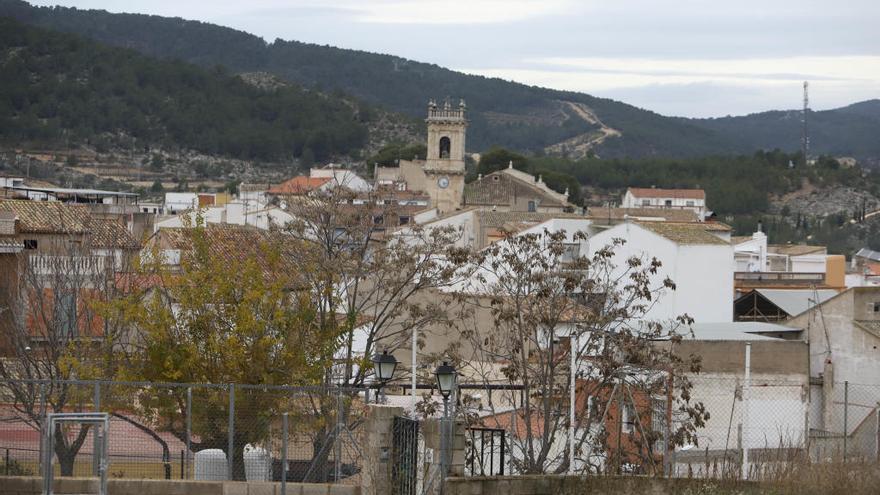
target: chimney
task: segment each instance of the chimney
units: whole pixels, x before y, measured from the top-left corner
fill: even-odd
[[[844,289],[846,286],[845,278],[846,266],[845,255],[828,255],[826,259],[825,284],[831,288],[840,289]]]

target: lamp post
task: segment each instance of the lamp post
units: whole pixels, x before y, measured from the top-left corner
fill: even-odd
[[[444,406],[444,414],[441,423],[441,474],[443,482],[441,484],[441,493],[445,492],[445,478],[448,474],[449,470],[449,465],[450,425],[448,404],[449,398],[456,385],[457,379],[457,371],[453,366],[444,361],[442,365],[438,366],[435,371],[435,375],[438,387],[443,398]]]
[[[392,377],[397,366],[398,362],[394,356],[390,354],[386,350],[381,354],[374,355],[372,360],[374,368],[374,373],[379,382],[379,388],[377,391],[377,403],[379,403],[379,397],[384,386]]]

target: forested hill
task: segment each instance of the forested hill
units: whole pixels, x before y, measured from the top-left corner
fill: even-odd
[[[718,132],[681,120],[668,118],[621,103],[578,93],[557,91],[459,73],[434,65],[415,62],[397,57],[282,40],[268,44],[258,37],[228,28],[183,19],[66,8],[37,8],[19,0],[0,0],[0,15],[9,15],[35,25],[82,34],[102,42],[135,49],[154,56],[179,59],[204,66],[222,65],[236,72],[264,71],[274,73],[287,80],[324,90],[338,89],[360,98],[415,117],[423,117],[427,99],[448,96],[465,98],[472,110],[468,144],[475,152],[497,144],[525,151],[538,151],[556,145],[551,151],[584,154],[592,147],[602,156],[698,155],[736,151],[735,147]]]
[[[809,112],[807,117],[810,131],[811,153],[838,156],[854,156],[875,164],[880,163],[880,120],[880,100],[875,99],[832,110]],[[745,116],[710,119],[687,119],[692,123],[728,136],[737,149],[775,149],[797,150],[801,144],[802,130],[802,111],[768,111]]]
[[[157,60],[132,50],[108,46],[70,34],[49,31],[22,24],[9,17],[0,17],[0,141],[15,146],[56,146],[60,143],[93,145],[96,139],[135,142],[137,147],[158,146],[167,149],[190,149],[209,154],[259,160],[290,161],[293,156],[326,159],[335,154],[360,151],[367,139],[367,126],[357,119],[357,109],[349,102],[302,88],[288,85],[271,90],[261,90],[220,68],[208,70],[185,62]]]
[[[742,117],[711,119],[690,119],[666,117],[616,101],[459,73],[434,65],[416,62],[398,57],[283,40],[266,43],[262,38],[237,30],[196,21],[134,14],[114,14],[103,11],[56,7],[34,7],[20,0],[0,0],[0,15],[8,15],[34,25],[80,34],[108,44],[131,48],[153,56],[178,59],[207,67],[223,66],[234,72],[268,72],[290,81],[323,91],[340,90],[363,100],[422,119],[427,99],[448,96],[465,98],[471,110],[468,143],[472,151],[484,151],[494,144],[523,151],[582,156],[592,151],[603,157],[690,156],[730,153],[751,153],[758,148],[800,150],[800,117],[794,112],[770,112]],[[873,137],[880,134],[880,110],[869,102],[856,111],[839,110],[811,113],[812,149],[816,154],[850,155],[877,162],[880,157],[880,142]]]

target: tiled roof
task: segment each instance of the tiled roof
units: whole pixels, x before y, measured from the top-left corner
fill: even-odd
[[[736,245],[751,241],[754,238],[751,236],[732,236],[731,239],[731,244]]]
[[[541,223],[556,218],[587,218],[581,215],[570,213],[550,213],[528,212],[511,212],[489,211],[476,211],[481,227],[491,227],[500,228],[509,223]]]
[[[518,198],[537,198],[539,206],[547,206],[560,207],[569,206],[568,202],[563,200],[564,196],[546,189],[546,185],[522,180],[519,176],[503,171],[497,171],[466,185],[464,191],[464,204],[469,205],[509,205]]]
[[[92,247],[100,248],[137,249],[141,247],[138,241],[126,227],[119,222],[111,219],[93,219],[91,225],[90,243]]]
[[[331,178],[325,177],[319,177],[297,176],[281,184],[271,187],[268,191],[269,194],[274,194],[283,195],[287,194],[291,195],[304,194],[319,188],[331,180]]]
[[[638,222],[638,225],[670,240],[679,244],[690,245],[730,245],[728,242],[709,232],[709,230],[714,230],[718,227],[713,227],[705,228],[709,224],[693,223],[648,222]]]
[[[87,206],[81,205],[74,205],[58,202],[18,200],[2,200],[0,204],[0,211],[13,211],[19,219],[19,232],[26,233],[69,234],[83,234],[89,231],[90,214]]]
[[[811,254],[825,254],[828,249],[824,246],[813,246],[798,244],[791,244],[789,245],[772,245],[768,246],[768,251],[772,253],[793,256],[799,256]]]
[[[610,219],[619,221],[628,217],[643,218],[657,218],[665,221],[684,222],[698,222],[701,220],[695,211],[688,209],[671,209],[649,208],[616,208],[590,207],[587,216],[598,221]]]
[[[688,199],[694,199],[705,200],[705,191],[701,189],[672,189],[650,188],[631,188],[627,189],[634,197],[641,198],[665,198]]]
[[[226,224],[209,224],[205,227],[198,230],[204,233],[205,239],[212,253],[224,260],[231,266],[239,266],[249,260],[254,260],[269,274],[274,266],[270,258],[270,252],[266,248],[270,246],[278,249],[282,258],[282,265],[290,268],[292,275],[296,265],[291,259],[295,252],[296,243],[281,232],[261,229],[255,227]],[[159,235],[171,249],[178,249],[183,253],[188,253],[192,251],[197,228],[163,228],[159,229]]]

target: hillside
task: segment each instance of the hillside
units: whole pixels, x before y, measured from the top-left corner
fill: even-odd
[[[0,15],[9,15],[31,24],[85,35],[101,42],[131,48],[153,56],[182,60],[207,67],[221,65],[234,72],[267,72],[293,82],[324,91],[339,90],[367,102],[420,119],[428,98],[465,97],[472,111],[468,144],[474,152],[497,145],[522,151],[583,156],[592,151],[604,157],[691,156],[725,153],[750,153],[757,149],[781,148],[792,151],[800,149],[800,118],[795,112],[769,112],[746,116],[714,119],[690,119],[666,117],[616,101],[459,73],[434,65],[421,63],[392,56],[284,40],[266,43],[262,38],[234,29],[184,19],[68,8],[37,8],[19,0],[0,0]],[[812,150],[817,154],[850,155],[876,162],[880,156],[880,143],[872,137],[880,133],[880,109],[868,102],[841,109],[811,114]]]
[[[178,59],[208,67],[221,65],[234,72],[270,72],[290,81],[325,91],[340,90],[361,99],[416,118],[423,118],[427,99],[448,96],[465,98],[472,110],[468,144],[474,152],[496,145],[532,152],[573,150],[572,155],[584,154],[592,147],[602,156],[698,155],[734,151],[733,147],[718,133],[682,120],[668,118],[625,104],[578,93],[557,91],[455,72],[441,67],[391,56],[283,40],[267,43],[257,36],[227,28],[183,19],[65,8],[36,8],[17,0],[0,0],[0,13],[43,27],[78,33],[99,41],[138,50],[148,55]],[[595,118],[587,119],[584,110]]]
[[[258,160],[278,160],[309,155],[313,158],[326,159],[336,153],[354,152],[366,145],[367,127],[356,119],[357,112],[344,102],[300,87],[289,86],[271,91],[261,90],[220,69],[210,71],[182,62],[154,60],[131,50],[109,47],[71,35],[48,31],[24,25],[8,18],[0,18],[0,141],[17,145],[44,146],[54,143],[93,143],[98,140],[125,141],[132,147],[155,146],[187,148],[206,153]]]
[[[880,130],[880,100],[871,100],[828,111],[812,111],[807,114],[812,154],[826,154],[836,156],[854,156],[875,164],[880,162],[880,142],[876,138]],[[802,111],[770,111],[745,116],[710,119],[689,119],[688,121],[705,128],[728,136],[738,150],[779,148],[789,150],[797,150],[801,145]]]

